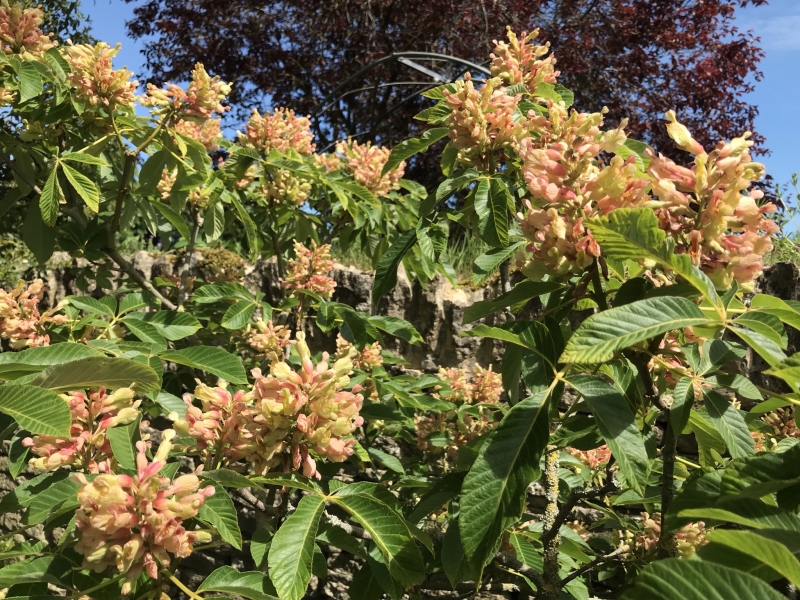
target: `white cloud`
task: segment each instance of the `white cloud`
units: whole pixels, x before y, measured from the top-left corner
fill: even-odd
[[[745,21],[739,21],[737,24],[741,30],[753,30],[754,34],[760,37],[762,47],[766,49],[795,50],[800,50],[800,14],[777,16],[765,19],[749,19]]]

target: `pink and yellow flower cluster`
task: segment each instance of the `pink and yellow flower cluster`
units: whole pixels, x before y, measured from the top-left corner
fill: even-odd
[[[328,275],[333,269],[333,263],[330,253],[331,246],[326,244],[319,246],[312,240],[311,250],[300,242],[294,241],[295,257],[288,261],[286,279],[281,281],[281,285],[288,290],[306,290],[327,298],[331,297],[336,286],[336,282]]]
[[[238,134],[239,144],[244,147],[268,154],[272,150],[286,152],[291,149],[305,156],[311,155],[315,149],[313,141],[314,136],[310,129],[311,123],[309,117],[298,117],[292,109],[276,108],[271,115],[267,113],[262,116],[255,108],[244,131]]]
[[[120,52],[121,44],[112,47],[102,41],[92,46],[88,44],[66,46],[64,57],[71,67],[69,78],[75,88],[77,96],[92,106],[101,106],[106,108],[110,114],[122,107],[133,107],[138,82],[131,80],[133,73],[125,68],[116,70],[112,68],[112,59]]]
[[[383,176],[382,171],[388,160],[391,153],[390,149],[374,145],[370,142],[362,144],[349,139],[336,144],[336,151],[341,157],[343,169],[352,175],[355,181],[378,196],[384,196],[393,190],[399,189],[399,181],[403,176],[405,168],[405,162],[400,163],[396,168],[392,169]]]
[[[159,472],[164,468],[175,432],[167,429],[162,435],[162,441],[152,461],[148,461],[146,454],[147,442],[137,442],[136,472],[133,476],[109,473],[98,475],[91,479],[82,474],[72,475],[80,485],[77,496],[80,506],[77,510],[75,524],[79,538],[74,550],[84,556],[83,567],[99,573],[112,566],[125,576],[122,594],[127,595],[142,572],[154,579],[158,578],[160,570],[169,568],[172,556],[185,557],[191,554],[194,542],[210,542],[211,534],[203,531],[186,531],[183,522],[196,516],[208,497],[214,494],[213,486],[201,488],[197,476],[192,474],[179,476],[171,482],[168,478],[159,476]]]
[[[38,56],[57,45],[56,41],[50,40],[50,34],[44,34],[40,28],[43,21],[44,14],[42,10],[33,7],[25,8],[19,3],[9,4],[8,0],[0,0],[0,51],[6,54],[20,54],[25,58]]]
[[[271,319],[267,322],[260,320],[253,324],[249,324],[243,334],[248,345],[257,352],[257,358],[264,360],[268,360],[272,362],[277,362],[283,358],[285,349],[294,343],[291,339],[291,332],[287,327],[280,325],[275,325]]]
[[[222,103],[231,91],[231,85],[222,81],[219,76],[211,77],[205,70],[203,64],[197,63],[192,71],[192,78],[186,91],[178,85],[167,83],[163,89],[148,83],[146,95],[140,98],[140,102],[145,106],[154,107],[156,114],[170,112],[177,119],[189,120],[200,124],[217,114],[221,114],[228,110]]]
[[[231,466],[240,461],[248,462],[255,473],[302,471],[305,476],[320,478],[316,464],[317,457],[339,463],[352,455],[355,441],[350,434],[364,422],[359,414],[363,401],[360,385],[346,391],[353,366],[350,356],[345,356],[329,366],[327,352],[318,364],[313,363],[304,335],[301,331],[297,336],[295,347],[302,366],[296,371],[286,362],[280,361],[272,363],[266,376],[258,368],[252,371],[255,381],[251,391],[232,394],[222,387],[212,388],[199,384],[194,395],[201,403],[201,407],[195,406],[190,395],[184,397],[187,407],[183,418],[175,418],[174,428],[182,435],[193,438],[195,442],[187,451],[203,456],[207,464],[213,466]]]
[[[689,255],[695,265],[705,272],[721,290],[735,282],[749,289],[763,268],[762,256],[772,248],[770,238],[779,228],[768,217],[776,208],[771,204],[760,204],[764,193],[749,188],[763,175],[764,167],[750,158],[748,134],[719,145],[707,152],[671,112],[666,113],[668,133],[680,149],[695,156],[693,166],[681,166],[649,149],[637,156],[626,144],[625,119],[616,128],[604,129],[604,112],[586,113],[568,109],[555,84],[558,73],[548,47],[533,44],[537,32],[519,37],[509,31],[508,42],[497,42],[492,58],[491,77],[478,88],[468,75],[452,91],[444,90],[444,102],[452,111],[448,117],[451,146],[459,150],[457,161],[463,166],[511,176],[516,168],[529,195],[524,199],[525,210],[518,215],[522,232],[529,242],[525,251],[518,255],[517,264],[530,279],[538,280],[545,276],[568,277],[582,272],[602,254],[585,221],[621,208],[645,207],[656,211],[661,229],[675,241],[675,252]]]
[[[109,394],[104,387],[94,392],[74,391],[60,396],[69,404],[72,420],[69,437],[63,437],[41,435],[25,438],[22,442],[36,458],[30,459],[30,466],[35,469],[56,470],[60,467],[70,465],[90,473],[110,472],[116,464],[106,433],[109,428],[131,423],[138,418],[140,401],[135,401],[135,391],[130,388],[121,388]]]
[[[465,369],[449,368],[440,368],[439,378],[447,385],[438,387],[433,397],[451,402],[457,406],[468,405],[477,405],[476,410],[466,411],[456,409],[435,413],[415,414],[415,423],[418,448],[428,455],[438,455],[444,453],[450,459],[457,459],[459,448],[488,431],[497,424],[494,410],[484,404],[497,404],[503,392],[501,375],[493,372],[491,367],[484,369],[477,364],[471,374]],[[435,444],[431,436],[437,437]]]
[[[337,335],[336,344],[336,351],[335,358],[342,358],[350,356],[355,369],[371,372],[374,369],[383,365],[382,348],[378,342],[366,344],[360,352],[356,350],[352,344],[346,340],[341,335]]]
[[[67,316],[53,314],[64,307],[61,304],[41,314],[38,305],[44,294],[44,282],[40,279],[35,279],[27,288],[24,282],[20,281],[15,289],[10,292],[0,289],[0,337],[9,340],[12,348],[19,350],[27,347],[48,346],[50,339],[44,328],[48,324],[59,325],[63,324],[69,320]]]

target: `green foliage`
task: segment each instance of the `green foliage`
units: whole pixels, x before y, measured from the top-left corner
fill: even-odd
[[[0,538],[0,584],[11,597],[37,597],[50,585],[69,596],[152,598],[173,586],[191,597],[301,600],[313,575],[323,581],[332,552],[359,559],[349,592],[354,599],[420,597],[434,587],[481,590],[511,585],[536,598],[777,598],[781,584],[800,585],[800,456],[794,407],[800,405],[800,361],[790,353],[791,329],[800,330],[800,303],[749,293],[747,276],[759,253],[733,253],[719,244],[718,228],[731,227],[728,245],[752,239],[753,205],[740,195],[759,170],[745,156],[746,139],[698,156],[693,171],[673,166],[618,130],[600,130],[601,114],[568,113],[574,99],[540,59],[530,81],[490,79],[483,101],[458,82],[425,93],[438,103],[417,116],[435,127],[389,150],[343,141],[332,155],[314,154],[306,121],[286,111],[254,116],[235,141],[220,138],[215,120],[229,87],[197,68],[188,100],[174,89],[152,91],[142,100],[149,113],[136,115],[128,75],[91,56],[108,49],[60,47],[0,53],[0,81],[9,116],[0,134],[0,159],[11,174],[0,209],[17,219],[0,273],[9,283],[0,299],[0,426],[12,475],[33,471],[0,500],[0,513],[14,513],[22,534],[35,525],[64,533],[39,542]],[[454,312],[482,354],[499,358],[491,369],[412,371],[389,348],[401,348],[427,367],[429,332],[376,308],[396,285],[400,267],[424,286],[438,275],[477,286],[496,279],[496,293]],[[16,287],[16,277],[60,249],[86,261],[81,277],[96,293],[71,296],[45,311],[40,282]],[[337,254],[375,270],[371,312],[360,312],[336,294],[329,243]],[[218,567],[192,591],[179,579],[178,558],[217,547],[258,570]],[[401,168],[442,139],[442,180],[432,189],[402,178]],[[148,282],[120,252],[158,243],[172,267]],[[277,278],[255,291],[244,257],[273,261]],[[769,386],[759,387],[740,372],[748,353],[766,360]],[[682,148],[698,149],[670,113],[670,133]],[[458,108],[492,102],[479,127]],[[98,70],[117,87],[86,90]],[[698,454],[686,454],[678,436],[693,436]],[[720,196],[736,208],[732,213],[711,203]],[[593,523],[583,523],[579,505],[593,510]],[[722,154],[743,164],[722,170]],[[697,181],[664,179],[659,169]],[[708,191],[731,172],[739,178]],[[111,519],[123,524],[106,540]]]

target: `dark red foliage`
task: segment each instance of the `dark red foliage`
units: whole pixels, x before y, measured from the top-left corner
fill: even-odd
[[[507,24],[517,31],[540,27],[556,54],[563,84],[576,91],[576,106],[587,111],[607,106],[611,123],[628,115],[632,134],[660,148],[674,148],[660,123],[666,110],[672,108],[705,146],[752,129],[757,108],[743,98],[762,74],[756,68],[763,53],[755,37],[734,27],[734,10],[741,5],[764,4],[765,0],[305,0],[125,0],[136,4],[136,18],[127,25],[133,36],[145,38],[147,58],[153,81],[183,81],[195,62],[203,62],[210,71],[237,85],[232,101],[242,117],[251,107],[290,106],[303,113],[314,113],[321,98],[365,64],[393,52],[412,50],[446,53],[486,64],[493,40],[503,38]],[[361,133],[389,144],[409,136],[411,117],[428,103],[414,96],[397,108],[396,103],[420,88],[404,86],[354,92],[317,122],[322,147],[339,137]],[[426,76],[400,64],[384,65],[349,84],[350,91],[388,81],[427,81]]]

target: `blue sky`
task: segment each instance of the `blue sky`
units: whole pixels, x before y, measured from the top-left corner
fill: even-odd
[[[800,0],[770,0],[769,5],[738,10],[738,26],[744,30],[752,30],[759,36],[766,55],[759,66],[765,75],[748,99],[759,107],[760,114],[756,122],[757,130],[767,137],[767,145],[773,154],[759,159],[765,163],[768,172],[780,183],[786,183],[793,172],[800,172],[800,71]],[[118,58],[117,66],[125,65],[138,76],[144,75],[144,59],[139,50],[140,45],[127,37],[124,23],[133,17],[132,5],[119,0],[85,0],[82,9],[91,18],[95,37],[113,43],[122,42],[123,46]]]

